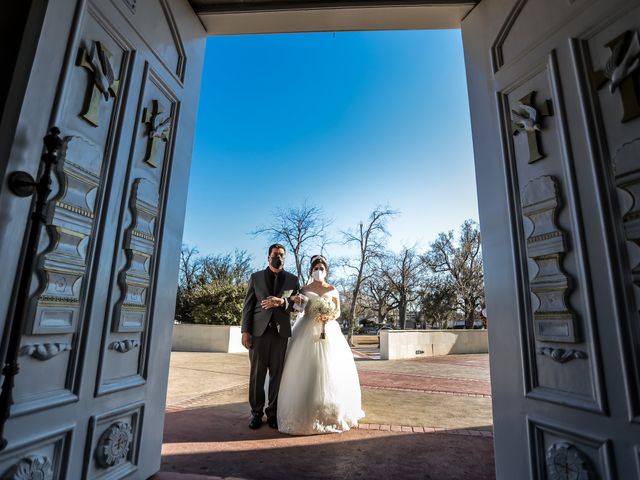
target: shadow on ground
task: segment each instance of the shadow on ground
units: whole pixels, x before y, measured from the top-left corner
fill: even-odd
[[[407,433],[383,431],[353,430],[345,433],[311,436],[288,436],[271,429],[266,425],[257,430],[248,430],[248,415],[244,411],[247,406],[243,403],[168,412],[166,417],[161,471],[253,479],[353,479],[360,478],[389,479],[458,480],[462,479],[485,480],[495,479],[492,438],[448,433]]]

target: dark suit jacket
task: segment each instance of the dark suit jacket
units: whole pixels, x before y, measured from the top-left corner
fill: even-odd
[[[252,274],[249,280],[247,294],[245,298],[242,316],[242,323],[241,332],[247,332],[254,336],[262,336],[272,318],[277,322],[280,336],[286,338],[291,336],[291,329],[290,316],[293,305],[289,300],[289,296],[296,295],[300,289],[298,278],[289,272],[283,271],[281,276],[283,279],[278,287],[277,297],[284,298],[285,302],[284,307],[269,309],[263,309],[260,302],[271,295],[267,281],[268,268]],[[286,290],[287,296],[283,297]]]

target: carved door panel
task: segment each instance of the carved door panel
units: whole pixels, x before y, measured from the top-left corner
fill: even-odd
[[[42,472],[45,478],[146,478],[159,469],[162,428],[179,252],[204,46],[204,31],[186,0],[129,0],[89,1],[53,0],[47,5],[33,68],[18,121],[17,133],[4,174],[23,169],[35,175],[42,146],[40,138],[53,123],[61,130],[62,146],[31,286],[29,309],[20,344],[20,369],[13,392],[14,403],[6,430],[9,446],[0,453],[0,472],[11,478],[33,478],[23,472]],[[0,259],[4,272],[0,293],[5,331],[14,306],[15,280],[30,200],[14,197],[3,184],[0,191],[1,222]]]
[[[640,478],[640,330],[638,201],[640,192],[640,4],[636,1],[483,0],[462,23],[470,96],[483,245],[490,343],[497,478],[603,479]]]

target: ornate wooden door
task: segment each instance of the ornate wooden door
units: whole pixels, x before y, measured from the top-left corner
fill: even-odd
[[[640,190],[640,2],[604,0],[483,0],[462,23],[470,97],[486,278],[497,473],[498,479],[548,478],[553,479],[640,479],[640,320],[638,227]]]
[[[33,3],[21,63],[32,67],[12,117],[11,128],[15,128],[9,159],[2,159],[0,193],[0,320],[5,329],[3,348],[6,352],[8,327],[16,304],[16,277],[22,265],[21,253],[31,200],[13,195],[5,179],[18,169],[37,176],[43,136],[51,125],[59,127],[63,141],[46,216],[46,227],[40,240],[19,351],[19,371],[13,392],[14,405],[4,433],[9,444],[0,454],[1,478],[146,478],[159,469],[165,399],[179,255],[204,46],[204,30],[186,0],[55,0]]]

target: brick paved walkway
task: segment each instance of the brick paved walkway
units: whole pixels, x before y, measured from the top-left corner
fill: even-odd
[[[345,433],[313,436],[287,436],[265,426],[255,431],[247,429],[248,414],[246,401],[248,362],[239,355],[205,354],[173,354],[172,359],[161,472],[154,480],[259,479],[328,479],[391,478],[437,480],[494,480],[488,361],[487,355],[450,356],[400,361],[374,360],[376,352],[368,349],[364,352],[355,352],[363,394],[363,407],[367,415],[358,428]],[[198,477],[182,477],[177,473],[198,475]]]
[[[163,473],[155,480],[180,480],[179,476],[171,476],[172,472],[209,475],[230,479],[281,480],[285,479],[340,480],[364,479],[441,480],[494,480],[492,439],[472,432],[438,429],[425,429],[424,433],[405,426],[364,425],[360,428],[345,433],[310,436],[287,436],[265,426],[255,431],[247,428],[248,416],[227,405],[223,406],[174,411],[167,414],[161,468]]]
[[[490,383],[487,381],[428,376],[424,375],[383,372],[365,370],[359,372],[361,386],[366,387],[394,390],[402,390],[419,391],[431,393],[437,393],[452,394],[464,396],[490,397]]]
[[[489,355],[445,355],[447,356],[425,357],[414,359],[411,361],[422,363],[436,364],[453,365],[478,368],[488,369],[489,365]]]

